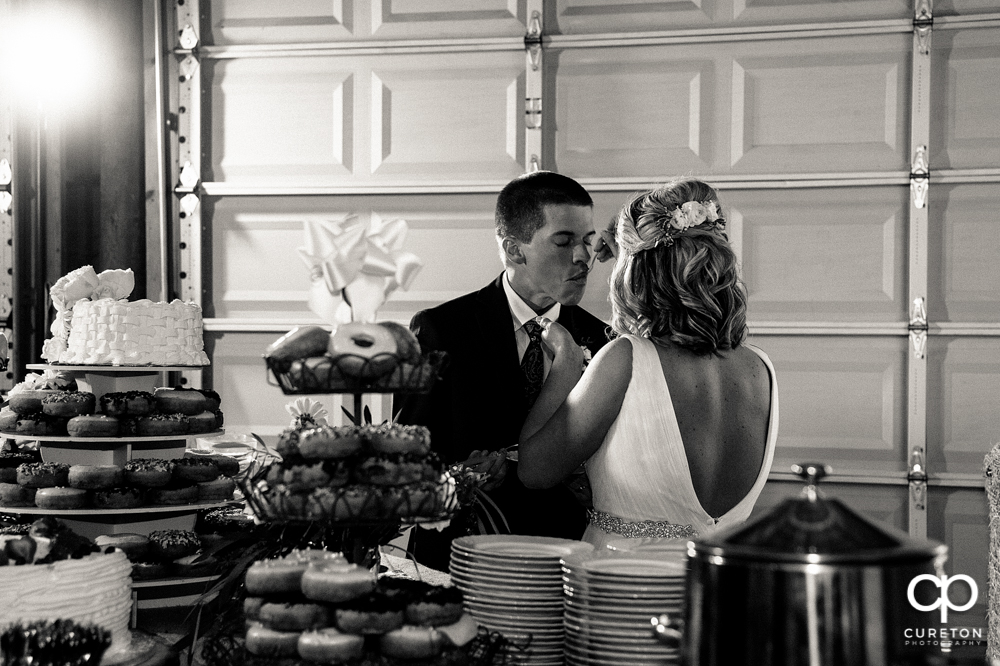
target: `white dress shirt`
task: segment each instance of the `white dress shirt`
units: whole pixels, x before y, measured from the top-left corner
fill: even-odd
[[[522,358],[531,339],[524,329],[524,324],[531,320],[537,320],[544,317],[556,322],[560,314],[561,304],[557,302],[546,311],[539,315],[514,291],[510,284],[506,274],[504,274],[502,282],[512,316],[512,321],[517,348],[519,362]],[[543,377],[547,377],[551,364],[551,360],[549,354],[545,352]]]

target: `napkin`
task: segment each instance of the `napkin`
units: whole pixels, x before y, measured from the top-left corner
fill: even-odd
[[[304,223],[305,245],[297,249],[310,272],[311,284],[308,307],[326,322],[336,325],[349,321],[374,322],[377,311],[397,288],[408,289],[422,266],[420,258],[402,249],[408,226],[402,218],[386,222],[374,216],[368,221],[351,214],[342,221],[308,220]]]

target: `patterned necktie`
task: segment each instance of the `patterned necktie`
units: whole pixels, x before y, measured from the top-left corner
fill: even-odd
[[[536,320],[530,320],[522,326],[529,337],[529,343],[521,361],[521,369],[524,376],[524,384],[527,409],[531,409],[540,392],[543,381],[544,369],[544,354],[541,339],[542,327]]]

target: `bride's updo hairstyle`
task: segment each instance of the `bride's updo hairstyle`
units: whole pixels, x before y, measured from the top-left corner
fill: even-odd
[[[632,334],[642,337],[662,337],[697,354],[706,355],[737,348],[747,336],[745,289],[738,273],[736,257],[725,235],[725,224],[714,188],[697,179],[679,179],[633,197],[620,211],[615,221],[618,256],[611,277],[612,328],[616,334]]]

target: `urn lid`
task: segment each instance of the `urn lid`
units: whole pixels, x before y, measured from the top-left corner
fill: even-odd
[[[922,561],[946,557],[947,547],[936,542],[914,539],[901,530],[872,521],[835,499],[825,497],[818,487],[819,481],[830,473],[829,467],[820,463],[805,463],[791,467],[806,483],[798,497],[786,499],[767,513],[734,527],[717,532],[694,543],[695,553],[734,559],[813,564],[832,563],[842,564],[891,563]]]

